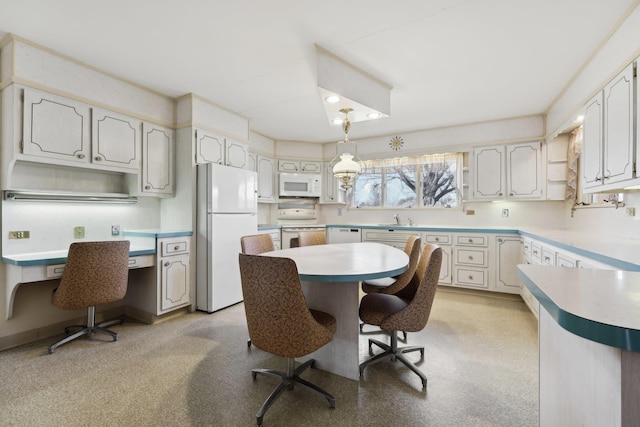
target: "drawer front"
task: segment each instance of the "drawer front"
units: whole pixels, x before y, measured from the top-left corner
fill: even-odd
[[[129,258],[129,262],[128,264],[130,269],[149,267],[154,266],[156,257],[152,254],[147,255],[142,255]]]
[[[577,260],[569,256],[562,254],[557,254],[556,263],[557,266],[567,267],[569,268],[573,268],[577,267]]]
[[[531,245],[532,245],[531,241],[527,239],[523,239],[523,253],[526,255],[531,255]]]
[[[175,255],[184,254],[188,253],[189,247],[188,240],[180,240],[176,239],[176,240],[165,241],[161,242],[161,252],[162,256],[168,256]]]
[[[455,264],[468,265],[482,267],[487,267],[488,254],[486,250],[470,249],[466,249],[456,248],[455,255]]]
[[[440,245],[447,245],[451,244],[452,239],[450,234],[425,233],[424,237],[424,241],[430,243],[434,243]]]
[[[542,247],[539,245],[532,243],[531,248],[531,258],[533,263],[536,264],[542,264]]]
[[[456,268],[456,284],[460,285],[467,286],[482,288],[488,288],[488,270],[478,270],[463,268]]]
[[[46,277],[47,279],[58,278],[62,276],[64,270],[65,264],[57,264],[55,265],[48,265],[46,268]]]
[[[542,264],[546,265],[555,266],[556,264],[556,255],[555,251],[553,251],[547,248],[543,247],[542,250]]]
[[[473,246],[487,246],[487,237],[485,236],[463,235],[459,235],[461,236],[456,236],[456,245]]]

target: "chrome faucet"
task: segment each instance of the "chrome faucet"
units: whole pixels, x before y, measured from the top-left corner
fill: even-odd
[[[395,219],[397,225],[400,225],[400,219],[398,214],[396,214],[392,217]]]

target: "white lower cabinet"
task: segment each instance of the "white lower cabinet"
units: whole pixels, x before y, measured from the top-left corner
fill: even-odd
[[[151,323],[155,320],[155,317],[189,305],[190,301],[190,246],[191,238],[187,236],[180,236],[176,237],[165,237],[156,239],[156,264],[154,268],[147,268],[130,271],[130,278],[125,303],[131,310],[128,314],[144,322]]]
[[[442,250],[442,260],[439,279],[439,284],[448,285],[452,285],[452,237],[450,233],[424,232],[422,235],[423,248],[428,243],[432,243],[438,245]]]
[[[454,234],[453,259],[453,286],[484,289],[489,289],[490,282],[489,265],[488,261],[489,257],[488,238],[487,234],[477,233],[467,233],[463,234]]]
[[[419,235],[419,232],[406,230],[386,229],[362,229],[362,242],[372,242],[383,243],[397,248],[403,250],[410,235]]]
[[[158,263],[161,267],[159,271],[160,276],[158,281],[159,285],[159,301],[157,314],[163,314],[172,310],[189,304],[189,249],[190,237],[181,237],[177,238],[168,238],[158,239],[158,247],[161,248]]]
[[[499,235],[494,237],[495,241],[495,266],[494,270],[496,274],[495,281],[495,290],[507,293],[520,293],[522,287],[517,276],[517,265],[522,263],[522,240],[519,235],[508,235],[503,236]]]

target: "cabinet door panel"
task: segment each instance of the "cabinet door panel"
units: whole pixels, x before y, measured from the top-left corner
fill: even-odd
[[[604,150],[603,155],[604,159],[604,185],[632,178],[633,172],[633,66],[629,65],[621,75],[604,88]]]
[[[161,283],[162,289],[160,310],[165,310],[176,307],[182,304],[188,303],[189,297],[189,259],[187,255],[178,257],[162,260],[162,274]]]
[[[23,154],[88,163],[90,159],[90,136],[89,127],[90,121],[89,107],[62,97],[35,91],[24,90],[24,99]]]
[[[197,129],[196,132],[196,164],[214,163],[223,164],[224,156],[224,138],[220,136]]]
[[[512,293],[520,293],[521,288],[521,284],[517,276],[517,265],[522,263],[521,240],[519,237],[496,237],[496,278],[495,283],[496,291]]]
[[[439,283],[444,284],[452,284],[451,264],[452,266],[451,247],[449,246],[440,246],[442,250],[442,259],[440,272],[439,277]]]
[[[257,162],[258,184],[258,195],[259,201],[275,201],[276,197],[274,182],[275,182],[275,159],[259,156],[258,155]]]
[[[105,110],[94,108],[92,112],[92,162],[98,164],[113,166],[128,169],[139,169],[140,163],[140,135],[141,121],[130,117]]]
[[[504,147],[500,146],[485,147],[474,150],[474,160],[475,164],[474,173],[474,197],[478,199],[498,199],[504,197],[504,183],[503,178],[505,174],[503,169],[504,161]]]
[[[225,145],[226,165],[229,166],[244,169],[248,168],[247,158],[248,154],[248,145],[245,143],[226,138]]]
[[[538,143],[527,144],[509,145],[506,147],[507,165],[507,189],[509,198],[540,198],[542,195],[542,190],[540,144]]]
[[[603,109],[603,96],[601,91],[586,104],[583,125],[583,151],[581,158],[582,179],[584,188],[590,188],[602,184],[602,153],[603,131],[602,127]]]
[[[173,172],[174,150],[174,134],[173,130],[155,125],[149,125],[145,123],[143,133],[143,154],[142,177],[142,191],[146,193],[169,194],[173,194],[174,170]]]

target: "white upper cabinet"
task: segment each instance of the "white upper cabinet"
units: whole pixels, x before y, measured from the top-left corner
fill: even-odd
[[[196,163],[200,164],[213,163],[240,168],[249,169],[248,156],[248,145],[249,144],[200,129],[196,129],[195,133],[196,147]]]
[[[345,190],[341,189],[339,185],[338,180],[333,174],[333,169],[330,162],[326,162],[323,164],[322,183],[322,189],[320,203],[330,204],[328,203],[344,204],[346,199],[345,194]]]
[[[92,162],[124,169],[138,170],[140,167],[140,147],[141,121],[124,115],[97,108],[92,108]]]
[[[585,107],[584,128],[583,136],[584,140],[582,160],[582,171],[583,189],[593,191],[604,191],[603,185],[608,186],[634,178],[634,75],[634,64],[630,64],[617,76],[589,101]]]
[[[27,156],[52,159],[50,163],[67,165],[71,162],[113,171],[138,172],[140,168],[141,132],[141,121],[125,115],[98,108],[93,108],[88,105],[55,95],[30,89],[24,89],[24,111],[22,153]]]
[[[275,202],[277,199],[277,195],[275,189],[276,176],[275,172],[276,163],[275,159],[258,155],[256,161],[256,170],[258,177],[258,202]]]
[[[58,96],[42,92],[30,90],[24,90],[23,148],[22,154],[84,163],[90,163],[90,106]]]
[[[530,199],[541,199],[543,194],[542,188],[543,184],[541,157],[541,145],[538,141],[534,143],[528,143],[480,147],[473,150],[473,198],[477,200]]]
[[[141,191],[146,194],[169,195],[173,195],[174,189],[174,169],[175,141],[174,130],[154,124],[144,122],[142,136],[142,160]]]
[[[280,159],[278,162],[278,172],[305,173],[322,173],[322,162],[310,161],[299,161],[295,160]]]

